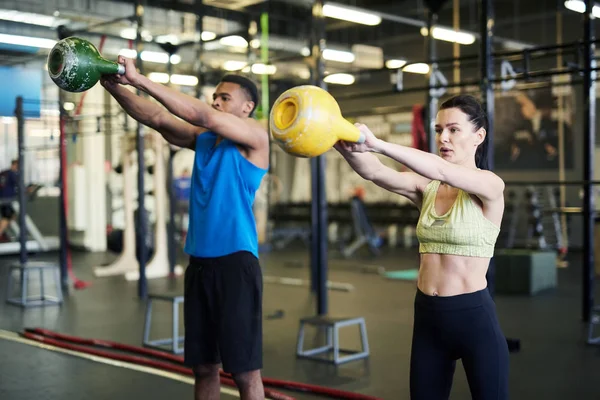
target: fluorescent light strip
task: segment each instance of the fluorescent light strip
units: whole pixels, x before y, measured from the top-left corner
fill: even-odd
[[[566,8],[572,11],[580,13],[584,13],[586,10],[586,5],[583,1],[579,0],[568,0],[564,2],[565,8]],[[595,18],[600,18],[600,7],[594,5],[592,9],[592,13]]]
[[[226,71],[235,71],[242,70],[247,64],[247,62],[241,61],[230,60],[224,62],[223,67]]]
[[[381,17],[377,16],[377,15],[358,10],[353,8],[335,4],[328,3],[323,6],[323,15],[330,18],[333,18],[366,25],[373,26],[381,23]]]
[[[34,13],[24,12],[14,10],[0,9],[0,20],[4,20],[28,24],[49,27],[54,27],[65,24],[69,21],[65,19],[59,19],[53,16],[46,15]]]
[[[169,55],[166,53],[150,51],[143,50],[141,54],[141,58],[143,61],[150,62],[166,64],[169,60]],[[137,56],[137,51],[133,49],[120,49],[119,55],[129,58],[135,59]],[[171,63],[175,65],[181,63],[181,58],[178,54],[173,54],[170,58]]]
[[[434,39],[457,43],[465,45],[469,45],[475,43],[475,36],[469,33],[458,31],[451,29],[446,28],[434,27],[432,33]],[[421,34],[424,36],[428,36],[428,29],[424,26],[421,30]]]
[[[172,84],[184,86],[196,86],[198,83],[198,78],[194,76],[188,75],[184,75],[172,74],[170,80]]]
[[[394,59],[389,59],[391,60],[387,60],[385,64],[386,68],[391,69],[397,69],[403,67],[407,62],[406,60]]]
[[[277,69],[275,65],[266,65],[261,63],[257,63],[252,65],[251,69],[252,73],[259,75],[271,75],[275,74]]]
[[[3,34],[0,34],[0,43],[18,45],[32,47],[52,49],[56,43],[56,40],[24,36]]]
[[[231,35],[233,36],[228,36],[224,37],[219,40],[220,43],[225,46],[236,47],[247,48],[248,46],[248,42],[243,37],[236,35]]]
[[[355,79],[353,75],[349,74],[341,73],[335,73],[337,74],[332,74],[327,76],[324,78],[324,82],[334,84],[346,85],[350,85],[354,83]]]
[[[429,65],[428,65],[424,63],[417,63],[413,64],[409,64],[401,70],[404,72],[416,73],[421,74],[425,74],[429,73]]]
[[[153,72],[147,75],[151,81],[164,84],[168,83],[169,81],[173,84],[183,86],[196,86],[198,83],[198,78],[194,76],[189,75],[185,75],[173,74],[169,79],[169,75],[165,73]]]
[[[325,49],[322,54],[324,59],[329,61],[333,61],[345,63],[350,63],[354,62],[355,58],[354,54],[350,52],[330,49]]]

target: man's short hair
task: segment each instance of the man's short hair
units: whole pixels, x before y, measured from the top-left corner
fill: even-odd
[[[255,83],[251,80],[243,76],[234,74],[229,74],[224,76],[221,80],[221,82],[228,82],[237,84],[243,89],[250,99],[254,102],[254,106],[249,115],[252,116],[259,103],[259,98],[258,89]]]

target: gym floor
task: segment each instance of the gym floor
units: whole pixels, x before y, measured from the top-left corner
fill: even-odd
[[[392,249],[374,259],[357,257],[343,262],[330,253],[329,280],[352,284],[355,289],[349,292],[329,290],[329,310],[332,315],[365,317],[371,354],[368,360],[356,361],[336,367],[313,361],[296,359],[295,350],[300,318],[315,314],[315,300],[307,287],[264,283],[264,376],[325,386],[387,399],[408,399],[410,345],[412,334],[412,310],[415,285],[413,281],[388,280],[376,274],[361,272],[361,265],[379,265],[389,271],[417,268],[416,250]],[[510,387],[511,399],[598,399],[597,379],[600,368],[600,348],[585,344],[586,326],[581,321],[581,255],[571,253],[569,257],[569,266],[558,270],[558,288],[533,296],[496,296],[496,302],[501,324],[507,336],[521,339],[521,352],[511,354]],[[25,400],[43,397],[50,400],[69,398],[93,398],[129,399],[134,396],[147,399],[172,397],[192,398],[191,381],[179,380],[139,371],[125,371],[121,368],[45,350],[4,338],[0,334],[0,356],[9,362],[0,363],[0,398]],[[73,253],[74,271],[78,278],[92,283],[86,290],[71,290],[62,306],[24,309],[0,301],[0,329],[11,332],[22,332],[24,328],[40,327],[75,336],[108,340],[137,346],[141,345],[145,305],[137,296],[137,282],[126,282],[122,277],[94,278],[91,267],[111,261],[115,256],[102,253]],[[309,279],[309,251],[302,248],[263,254],[261,258],[265,276],[282,276]],[[152,335],[167,335],[171,324],[169,305],[156,304]],[[467,381],[458,361],[451,399],[470,399]],[[149,280],[149,291],[183,291],[183,278],[174,279]],[[357,328],[343,328],[340,337],[343,348],[355,348],[359,345]],[[0,260],[0,286],[6,291],[8,264],[15,258],[3,256]],[[302,393],[285,392],[298,399],[312,399],[317,397]],[[45,254],[31,258],[56,260],[56,254]],[[236,398],[231,394],[223,394],[222,398]],[[269,318],[283,310],[283,316]],[[179,263],[186,264],[182,256]]]

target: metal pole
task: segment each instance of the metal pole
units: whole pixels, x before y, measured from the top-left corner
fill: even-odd
[[[328,242],[327,235],[327,224],[328,220],[327,209],[327,203],[325,191],[325,178],[326,162],[325,155],[311,158],[312,220],[311,260],[312,280],[312,289],[316,290],[317,300],[317,315],[324,315],[328,314],[327,287],[327,246]],[[325,30],[325,22],[323,14],[323,0],[315,0],[313,7],[313,27],[312,32],[313,60],[314,64],[313,79],[315,85],[327,90],[327,86],[324,80],[325,63],[322,54],[326,47]]]
[[[595,72],[590,69],[595,68],[594,52],[596,48],[592,42],[594,38],[593,15],[592,10],[595,2],[591,0],[586,0],[586,10],[583,15],[584,29],[584,83],[583,87],[584,117],[584,153],[583,180],[587,181],[584,186],[583,210],[584,214],[584,244],[583,275],[582,314],[584,322],[589,322],[591,312],[594,302],[594,224],[595,218],[593,189],[589,182],[594,179],[594,161],[596,122],[596,101]]]
[[[140,298],[147,298],[147,280],[145,270],[148,256],[147,253],[146,238],[148,229],[145,205],[145,181],[144,138],[144,129],[142,124],[138,122],[136,134],[136,144],[138,159],[138,224],[136,245],[138,249],[139,274],[138,287],[138,294]],[[135,12],[137,24],[137,34],[135,43],[137,52],[137,60],[136,64],[143,75],[143,63],[141,57],[143,46],[141,34],[143,23],[143,11],[142,0],[136,0],[135,7]],[[142,95],[141,91],[137,89],[137,95]]]
[[[438,153],[437,149],[435,127],[435,117],[438,106],[438,99],[436,95],[432,93],[432,88],[427,91],[427,105],[425,127],[427,133],[428,147],[428,151],[434,154]],[[435,60],[437,55],[435,39],[433,38],[432,31],[437,22],[438,17],[436,12],[430,9],[428,10],[427,29],[428,35],[426,39],[427,57],[431,62],[430,70],[427,80],[429,86],[433,86],[435,77],[434,72],[437,67]]]
[[[59,186],[60,194],[59,198],[60,250],[59,258],[60,260],[60,269],[61,283],[63,290],[68,290],[69,286],[67,245],[68,247],[68,233],[66,207],[68,195],[66,178],[67,174],[67,149],[66,124],[67,114],[64,108],[64,93],[59,89],[59,110],[60,114],[59,121],[60,126],[59,143]]]
[[[488,167],[492,171],[494,167],[494,108],[494,94],[493,90],[494,72],[494,62],[492,52],[493,34],[494,20],[493,0],[482,0],[480,12],[481,44],[481,80],[482,102],[488,117],[488,128],[487,132],[488,140],[488,151],[487,155]]]
[[[168,248],[169,270],[171,275],[174,276],[175,272],[176,256],[175,230],[176,200],[174,186],[173,161],[174,155],[177,153],[168,145],[169,153],[167,171],[167,193],[169,197],[169,221],[167,229],[168,231]],[[169,52],[169,60],[167,64],[167,71],[170,80],[173,70],[172,69],[171,56],[175,52]],[[163,162],[163,154],[157,154],[156,162]],[[168,86],[171,85],[169,80]],[[162,184],[160,181],[158,184]]]
[[[193,67],[193,69],[198,80],[196,87],[196,97],[202,100],[203,74],[202,65],[203,43],[202,39],[203,25],[203,17],[204,13],[202,1],[196,1],[195,3],[197,19],[196,22],[196,29],[198,36],[198,41],[195,47],[196,51],[196,55]]]
[[[488,137],[488,147],[487,151],[488,169],[493,171],[494,165],[494,142],[493,138],[494,118],[494,94],[493,90],[494,66],[492,52],[492,46],[494,17],[492,0],[481,0],[480,9],[481,51],[481,82],[482,104],[487,115],[488,119],[488,128],[486,133]],[[491,258],[486,277],[488,284],[488,289],[493,297],[495,294],[495,263],[493,257]]]
[[[18,218],[19,227],[20,257],[20,264],[27,264],[27,238],[26,213],[25,180],[24,176],[25,172],[24,130],[24,122],[23,99],[20,95],[16,99],[15,115],[17,120],[17,132],[18,154],[18,180],[17,184],[18,194],[19,213]]]

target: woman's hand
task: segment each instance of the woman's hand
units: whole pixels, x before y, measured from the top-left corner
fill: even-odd
[[[376,152],[379,141],[366,125],[358,123],[355,123],[355,125],[361,132],[365,137],[365,141],[362,143],[357,143],[342,141],[338,141],[334,146],[336,150],[343,154],[346,153],[353,153]]]

